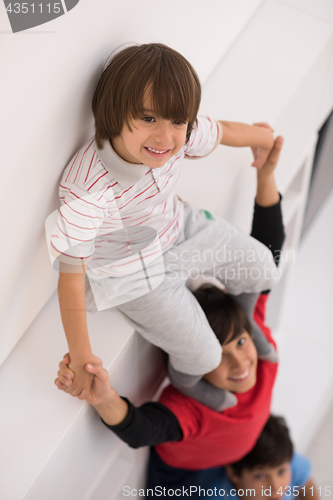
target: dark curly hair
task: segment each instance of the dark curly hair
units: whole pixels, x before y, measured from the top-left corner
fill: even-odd
[[[251,326],[248,318],[243,310],[233,298],[222,290],[212,285],[203,285],[193,293],[204,312],[210,325],[221,345],[230,342],[238,337],[246,330],[251,336]]]
[[[291,461],[293,453],[293,445],[289,435],[289,431],[285,421],[282,416],[273,416],[271,415],[263,429],[261,434],[252,450],[243,458],[237,462],[230,465],[235,474],[240,477],[244,469],[251,470],[259,466],[277,467],[283,463]]]

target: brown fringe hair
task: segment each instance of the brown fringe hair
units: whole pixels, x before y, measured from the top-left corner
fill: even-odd
[[[167,120],[188,122],[186,140],[188,140],[196,120],[201,98],[201,87],[199,79],[194,69],[186,59],[176,51],[162,44],[155,43],[127,47],[115,55],[110,64],[104,71],[98,83],[93,99],[92,106],[96,130],[95,139],[98,147],[102,148],[102,140],[110,140],[120,135],[125,124],[130,128],[130,120],[142,117],[143,101],[148,91],[155,116]]]

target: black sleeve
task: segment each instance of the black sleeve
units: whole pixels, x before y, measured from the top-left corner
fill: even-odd
[[[268,247],[271,251],[276,265],[280,264],[279,263],[282,247],[285,237],[282,214],[281,207],[281,194],[280,196],[280,200],[277,204],[267,207],[263,207],[255,203],[251,235]]]
[[[129,407],[129,411],[126,417],[120,424],[113,426],[109,426],[102,420],[105,425],[132,448],[138,448],[144,446],[151,446],[170,441],[177,441],[181,439],[183,434],[179,423],[175,415],[163,404],[156,402],[148,402],[139,407],[135,407],[127,398],[123,398],[127,403]]]

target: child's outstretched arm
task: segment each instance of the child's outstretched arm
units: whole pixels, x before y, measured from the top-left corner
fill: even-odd
[[[256,203],[263,207],[268,207],[277,204],[280,200],[280,196],[276,185],[274,173],[283,144],[283,136],[278,136],[274,142],[274,146],[271,151],[263,167],[257,171],[257,182]]]
[[[62,321],[68,344],[69,351],[71,356],[71,367],[74,371],[76,375],[75,382],[71,385],[70,392],[73,396],[79,396],[80,394],[85,397],[94,377],[84,369],[85,364],[91,362],[92,358],[92,354],[87,327],[85,300],[85,270],[82,266],[82,272],[59,272],[58,293]],[[65,270],[70,271],[70,269]]]
[[[86,397],[78,396],[78,399],[84,399],[93,406],[109,429],[130,446],[136,448],[143,446],[151,446],[168,441],[179,441],[183,434],[177,418],[169,408],[158,402],[148,402],[139,407],[135,407],[131,402],[119,396],[115,390],[111,387],[108,372],[103,368],[101,360],[94,355],[91,362],[84,367],[94,378]],[[68,367],[70,358],[67,353],[59,365],[58,378],[54,381],[59,390],[69,393],[76,375]]]
[[[108,372],[103,368],[102,361],[97,357],[92,355],[91,363],[87,363],[84,368],[88,375],[92,378],[92,382],[88,392],[85,394],[77,395],[78,399],[84,399],[95,408],[106,424],[110,426],[117,425],[124,420],[128,412],[128,405],[125,400],[121,398],[115,390],[111,387]],[[76,377],[68,365],[70,359],[67,353],[59,365],[58,378],[54,381],[57,387],[73,395],[70,391]]]
[[[274,173],[279,157],[283,143],[283,137],[280,136],[275,139],[274,146],[267,160],[262,168],[257,171],[257,188],[251,235],[263,243],[269,248],[272,253],[275,262],[278,267],[279,264],[282,246],[285,236],[281,209],[280,196],[275,182]],[[250,321],[253,339],[255,345],[260,359],[276,363],[278,359],[275,348],[267,339],[262,330],[253,318],[254,311],[258,300],[259,295],[255,293],[244,293],[233,297],[246,313]],[[267,294],[268,290],[262,293]]]
[[[237,122],[219,121],[220,125],[222,126],[223,132],[221,142],[220,144],[235,147],[251,147],[254,155],[254,161],[251,165],[259,169],[264,165],[274,144],[273,131],[269,125],[265,123],[257,123],[253,125],[249,125]]]

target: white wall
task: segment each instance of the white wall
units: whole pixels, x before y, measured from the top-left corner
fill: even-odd
[[[1,248],[1,300],[0,389],[1,401],[9,401],[0,416],[1,430],[5,429],[0,454],[0,467],[4,478],[1,495],[5,500],[69,498],[73,500],[111,498],[116,498],[121,485],[128,481],[135,485],[142,483],[145,452],[132,452],[107,432],[84,404],[59,394],[52,386],[57,364],[66,348],[54,292],[57,278],[48,261],[43,228],[45,217],[57,207],[57,185],[62,169],[77,149],[93,132],[90,102],[104,59],[119,44],[130,41],[144,42],[161,41],[184,53],[198,71],[204,85],[202,110],[217,118],[246,121],[269,121],[286,139],[278,173],[279,186],[285,197],[284,209],[289,233],[287,247],[295,247],[299,233],[317,130],[333,106],[333,6],[330,0],[191,0],[161,2],[156,0],[125,0],[118,3],[108,0],[82,0],[71,12],[48,24],[13,35],[1,5],[2,84],[2,168],[3,188],[1,199],[3,244]],[[250,225],[254,190],[254,172],[250,168],[249,151],[221,148],[205,160],[185,162],[179,183],[179,193],[186,199],[228,218],[247,231]],[[117,389],[139,402],[152,395],[162,375],[160,361],[155,350],[131,331],[116,313],[105,312],[88,318],[95,352],[103,358]],[[279,330],[284,313],[283,290],[287,290],[292,268],[286,265],[286,279],[272,297],[270,315],[280,339],[285,338]],[[310,429],[306,418],[297,424],[306,432]],[[284,400],[277,398],[279,411],[284,412]],[[295,359],[293,366],[294,374],[302,369]]]

